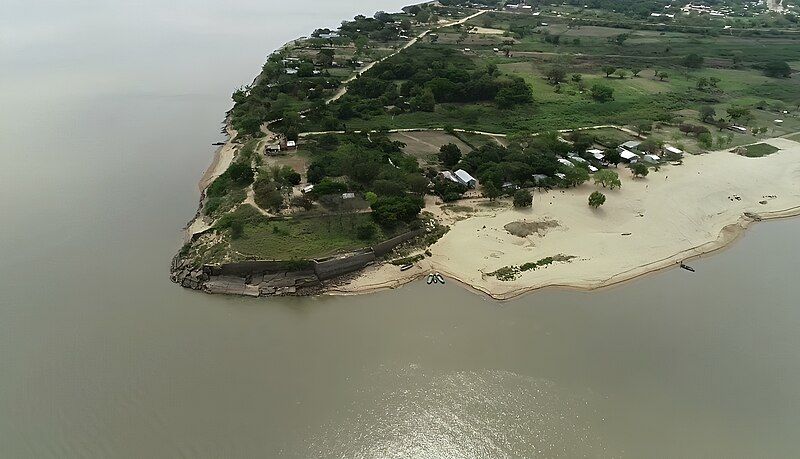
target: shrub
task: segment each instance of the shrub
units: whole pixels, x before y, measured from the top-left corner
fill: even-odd
[[[234,239],[238,239],[243,236],[244,230],[244,225],[242,221],[238,220],[233,220],[230,222],[231,238]]]
[[[521,208],[530,207],[533,201],[533,197],[531,193],[527,190],[521,190],[516,191],[513,198],[513,203],[514,207]]]
[[[395,226],[400,222],[408,222],[416,218],[422,208],[421,204],[421,199],[410,196],[394,197],[379,197],[374,204],[371,205],[373,218],[379,225],[390,228]]]
[[[357,227],[356,232],[358,239],[363,240],[369,240],[373,238],[376,232],[376,227],[372,224],[362,224]]]
[[[595,209],[604,204],[606,200],[605,195],[597,191],[590,194],[588,200],[588,204]]]
[[[606,102],[614,100],[613,94],[614,90],[611,87],[597,83],[592,86],[591,91],[591,97],[599,102]]]
[[[631,170],[635,178],[636,177],[646,177],[649,173],[649,169],[644,163],[638,162],[631,165]]]

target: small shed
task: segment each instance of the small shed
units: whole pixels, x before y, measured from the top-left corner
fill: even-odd
[[[460,169],[455,172],[455,175],[458,181],[469,188],[475,187],[478,181],[468,173],[462,169]]]
[[[629,150],[629,151],[637,149],[641,143],[641,141],[633,140],[620,144],[619,148],[622,150]]]
[[[456,183],[460,183],[460,182],[451,171],[441,171],[441,176],[446,179],[452,181]]]
[[[624,160],[630,162],[633,160],[640,158],[636,154],[626,149],[622,149],[620,153],[620,157]]]
[[[301,192],[304,194],[313,191],[314,187],[314,185],[313,184],[309,184],[301,189]]]
[[[294,149],[298,146],[297,145],[296,141],[290,140],[289,139],[286,143],[286,148],[289,149]]]
[[[595,159],[600,160],[604,160],[605,156],[602,150],[598,149],[591,149],[587,150],[587,153],[591,154]]]
[[[355,197],[355,193],[351,192],[347,192],[342,194],[342,199],[345,200],[350,199],[354,199]]]
[[[682,156],[684,152],[682,150],[670,145],[665,145],[664,147],[664,151],[674,155]]]

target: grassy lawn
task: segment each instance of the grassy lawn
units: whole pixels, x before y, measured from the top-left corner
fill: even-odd
[[[773,153],[779,150],[778,148],[768,144],[760,143],[759,144],[749,145],[745,147],[746,151],[745,155],[749,157],[760,157],[768,155]]]
[[[244,226],[244,232],[240,238],[231,240],[231,249],[245,256],[263,259],[300,259],[319,258],[365,247],[391,237],[377,226],[373,239],[361,240],[356,237],[355,227],[366,224],[373,224],[370,214],[348,214],[277,221],[270,221],[266,219],[250,219]]]

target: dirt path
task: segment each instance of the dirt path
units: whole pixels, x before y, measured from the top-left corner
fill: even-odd
[[[606,124],[604,125],[595,125],[569,129],[561,129],[556,131],[560,133],[567,133],[577,131],[611,128],[616,129],[636,137],[641,137],[638,133],[631,129],[622,126]],[[445,131],[445,128],[429,128],[408,128],[384,130],[379,132],[396,133],[401,133],[431,131]],[[507,134],[457,128],[452,131],[463,133],[472,133],[496,138],[507,138]],[[327,134],[344,134],[349,131],[313,131],[309,132],[300,133],[300,137],[309,137]],[[360,134],[365,131],[358,130],[348,132]],[[380,131],[375,130],[371,130],[367,133],[375,133]],[[530,134],[534,136],[542,134],[538,132]]]

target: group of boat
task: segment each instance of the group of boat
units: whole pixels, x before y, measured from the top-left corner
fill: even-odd
[[[437,272],[436,273],[432,273],[428,275],[427,280],[427,284],[434,284],[438,283],[445,284],[445,282],[444,278],[441,273]]]

